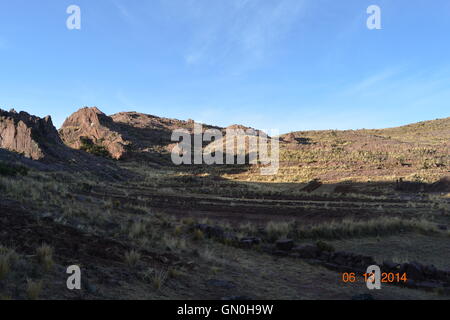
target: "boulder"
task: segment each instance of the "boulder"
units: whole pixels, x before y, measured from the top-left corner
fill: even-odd
[[[291,251],[294,247],[294,241],[289,239],[284,239],[286,240],[278,240],[276,243],[276,247],[278,250],[285,251]]]
[[[302,246],[298,246],[293,249],[294,252],[297,253],[299,258],[309,259],[313,259],[318,257],[321,253],[320,249],[317,246],[313,245],[300,245]]]
[[[260,238],[252,237],[246,237],[239,240],[240,245],[246,248],[249,248],[255,245],[259,245],[261,243],[261,239]]]

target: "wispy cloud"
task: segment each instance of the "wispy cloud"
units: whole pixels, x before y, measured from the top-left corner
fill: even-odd
[[[394,78],[402,72],[402,68],[396,67],[392,68],[389,68],[382,71],[369,76],[357,82],[351,84],[345,89],[341,92],[345,95],[355,95],[363,93],[369,93],[373,89],[377,88],[381,85],[383,86]]]
[[[124,4],[117,0],[116,0],[113,2],[123,20],[128,23],[132,24],[136,24],[138,21],[138,20],[135,15],[131,13],[131,12]]]
[[[201,64],[215,64],[226,59],[231,59],[235,61],[251,61],[256,62],[264,60],[272,51],[278,41],[291,31],[304,9],[305,0],[280,0],[276,1],[234,0],[215,2],[196,0],[186,1],[184,13],[188,16],[192,25],[196,26],[191,35],[191,44],[184,57],[186,63],[190,65]]]

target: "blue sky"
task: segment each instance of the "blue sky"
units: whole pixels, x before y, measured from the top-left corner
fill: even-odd
[[[0,2],[0,108],[22,110],[41,116],[51,115],[58,128],[65,118],[82,106],[97,106],[107,114],[123,111],[135,111],[179,119],[189,119],[222,126],[238,123],[262,129],[277,129],[283,132],[313,129],[338,129],[379,128],[450,116],[450,2],[446,0],[389,0],[142,0],[42,0],[38,1],[17,0]],[[368,30],[366,8],[373,4],[380,6],[382,13],[382,30]],[[81,30],[66,29],[67,7],[73,3],[81,8]]]

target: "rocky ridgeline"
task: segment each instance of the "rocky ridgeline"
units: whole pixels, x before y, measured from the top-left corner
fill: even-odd
[[[97,148],[104,148],[113,159],[138,158],[146,158],[150,157],[154,160],[164,154],[168,155],[176,144],[171,138],[174,130],[181,129],[186,130],[193,135],[195,122],[191,120],[184,121],[180,120],[159,117],[151,115],[134,112],[122,112],[108,116],[95,107],[90,108],[85,107],[72,114],[64,123],[59,131],[60,136],[67,145],[75,149],[86,149],[86,141]],[[255,136],[260,131],[239,125],[234,125],[227,128],[201,124],[202,130],[214,129],[219,131],[225,136],[228,129],[239,130],[245,135],[251,130]],[[221,139],[210,144],[224,143]],[[203,146],[204,148],[210,143],[206,142]]]
[[[74,172],[87,171],[106,178],[116,180],[122,177],[129,177],[130,173],[117,167],[111,161],[99,157],[95,157],[85,152],[72,149],[63,142],[53,124],[50,116],[43,118],[31,115],[25,112],[17,112],[13,110],[8,112],[0,109],[0,161],[10,165],[17,164],[21,164],[28,168],[46,171],[65,171]]]
[[[59,131],[60,136],[67,145],[75,149],[86,149],[86,141],[94,146],[107,150],[110,156],[115,159],[138,158],[149,156],[149,155],[158,156],[165,153],[170,153],[175,145],[171,140],[172,132],[177,129],[185,129],[192,133],[194,128],[194,121],[190,120],[186,121],[164,118],[154,116],[135,112],[123,112],[108,116],[95,107],[91,108],[86,107],[79,110],[70,116],[64,123]],[[221,128],[210,126],[204,126],[204,129],[214,128],[221,129]]]
[[[0,109],[0,148],[15,152],[21,154],[30,159],[37,160],[41,160],[45,158],[59,158],[63,155],[59,154],[65,147],[59,136],[57,131],[54,127],[50,116],[43,118],[36,117],[24,112],[17,113],[16,111],[12,110],[8,112]]]
[[[319,242],[315,244],[307,244],[297,245],[293,240],[289,239],[279,240],[273,244],[267,244],[261,238],[255,237],[249,237],[239,238],[234,234],[226,231],[222,228],[218,226],[212,226],[204,224],[193,225],[193,229],[202,231],[208,237],[224,243],[235,245],[242,248],[249,249],[259,245],[266,253],[277,256],[284,257],[288,257],[307,260],[313,263],[317,263],[329,269],[341,272],[354,272],[363,275],[369,266],[376,265],[380,266],[383,273],[406,273],[408,280],[406,283],[396,283],[396,285],[400,285],[411,288],[430,290],[441,290],[445,294],[450,294],[450,270],[440,270],[432,265],[424,265],[418,262],[404,263],[395,263],[391,261],[385,261],[382,263],[377,263],[373,257],[343,251],[335,252],[333,248],[325,243]]]

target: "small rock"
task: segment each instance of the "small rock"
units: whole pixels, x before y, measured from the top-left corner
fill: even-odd
[[[315,245],[302,245],[294,248],[293,251],[296,252],[299,256],[299,258],[310,259],[316,258],[316,257],[320,255],[321,252],[320,251]]]
[[[276,248],[279,250],[285,251],[289,251],[293,249],[294,247],[294,241],[289,239],[285,239],[287,240],[280,240],[276,242]]]
[[[261,243],[261,239],[253,237],[245,237],[247,238],[243,238],[239,241],[242,246],[248,248],[253,246],[254,245],[259,245]]]

